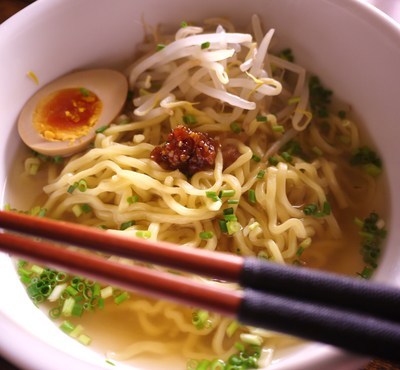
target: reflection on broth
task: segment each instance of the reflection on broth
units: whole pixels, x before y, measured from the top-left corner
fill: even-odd
[[[93,146],[82,153],[62,160],[29,155],[23,148],[8,182],[10,204],[17,209],[36,207],[48,217],[76,222],[132,237],[168,241],[184,246],[256,256],[278,263],[286,263],[366,277],[374,270],[384,232],[384,222],[378,217],[369,219],[370,230],[366,231],[362,220],[375,210],[377,180],[383,167],[376,153],[361,143],[358,128],[348,108],[338,109],[331,106],[331,92],[295,62],[289,49],[273,54],[267,52],[273,29],[263,37],[237,33],[225,33],[221,25],[211,31],[183,24],[174,37],[159,35],[161,43],[150,40],[143,46],[151,54],[130,66],[129,77],[133,97],[127,103],[125,112],[111,125],[98,130]],[[243,355],[242,368],[266,365],[272,361],[275,351],[297,344],[298,340],[278,334],[247,327],[219,315],[162,301],[157,301],[109,287],[99,286],[82,278],[76,286],[67,280],[63,289],[50,305],[56,320],[70,323],[62,329],[85,344],[89,344],[117,360],[139,361],[149,355],[180,358],[191,369],[214,367],[219,369]],[[369,258],[360,256],[360,244],[368,236]],[[261,29],[256,16],[252,24],[255,30]],[[126,263],[134,262],[112,256],[108,257]],[[223,284],[205,279],[206,284]],[[90,290],[89,298],[84,296],[85,289]]]

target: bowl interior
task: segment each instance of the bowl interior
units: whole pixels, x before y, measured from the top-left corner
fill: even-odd
[[[392,226],[399,223],[399,211],[394,205],[399,203],[399,194],[394,190],[400,186],[399,159],[395,154],[400,130],[396,108],[400,89],[400,76],[397,72],[400,55],[400,29],[384,16],[355,0],[340,2],[329,0],[302,2],[294,0],[272,1],[247,0],[244,7],[242,0],[192,2],[180,0],[171,0],[167,3],[157,0],[136,1],[130,0],[119,0],[117,4],[110,0],[68,0],[39,0],[3,24],[0,29],[0,85],[4,87],[0,91],[0,120],[4,129],[0,139],[0,177],[2,204],[8,202],[7,179],[20,152],[21,143],[17,134],[16,123],[19,112],[27,99],[39,88],[26,74],[32,70],[37,76],[41,86],[61,75],[76,69],[96,67],[124,68],[135,55],[136,46],[143,38],[143,21],[151,25],[161,24],[171,30],[178,28],[181,20],[196,21],[209,17],[224,16],[231,18],[239,29],[245,29],[254,13],[262,18],[266,29],[275,28],[274,48],[291,47],[297,62],[319,76],[338,98],[351,103],[354,112],[365,128],[365,136],[371,138],[384,161],[387,176],[383,203],[389,231],[385,252],[374,279],[396,284],[400,283],[399,249],[400,231]],[[2,294],[10,299],[0,301],[0,329],[9,334],[13,341],[7,341],[7,335],[1,335],[0,345],[7,356],[23,367],[45,370],[54,368],[49,358],[58,361],[57,369],[69,369],[85,360],[87,368],[110,368],[104,362],[104,357],[84,348],[60,332],[41,311],[36,310],[24,293],[8,256],[0,253],[0,282]],[[326,346],[307,343],[276,361],[270,369],[319,368],[354,368],[365,361]],[[21,337],[33,344],[27,347],[28,355],[24,359],[14,350]],[[50,357],[35,349],[41,347]],[[33,348],[42,356],[34,355]]]

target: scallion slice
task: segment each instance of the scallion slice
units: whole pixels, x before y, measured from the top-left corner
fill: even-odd
[[[236,122],[232,122],[230,125],[230,127],[231,131],[237,134],[239,134],[242,130],[240,124]]]
[[[235,195],[235,190],[231,189],[227,189],[229,190],[221,190],[219,194],[220,199],[221,198],[226,197],[231,197]]]
[[[204,232],[200,232],[199,235],[200,239],[205,240],[212,239],[214,237],[214,233],[211,231],[202,231]]]
[[[255,204],[256,202],[256,197],[255,190],[253,189],[249,189],[248,194],[248,196],[249,202]]]

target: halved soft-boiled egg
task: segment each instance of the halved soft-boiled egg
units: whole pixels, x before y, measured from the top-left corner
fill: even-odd
[[[107,125],[121,112],[127,98],[128,86],[127,78],[118,71],[106,69],[95,69],[93,70],[84,70],[66,75],[46,85],[31,97],[22,110],[18,122],[18,130],[21,138],[27,146],[42,154],[52,156],[60,155],[65,156],[71,155],[84,149],[94,137],[97,129]]]

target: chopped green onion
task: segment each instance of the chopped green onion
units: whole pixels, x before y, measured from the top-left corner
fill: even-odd
[[[143,239],[147,239],[151,238],[151,231],[145,230],[140,230],[136,231],[136,236]]]
[[[125,230],[134,225],[135,225],[135,221],[132,220],[130,221],[125,222],[120,225],[120,230]]]
[[[226,334],[230,339],[241,325],[236,321],[232,321],[228,326],[226,330]]]
[[[197,123],[197,119],[196,116],[188,114],[187,114],[182,117],[182,118],[185,124],[193,124]]]
[[[228,198],[227,203],[231,205],[235,204],[239,204],[239,200],[237,199],[229,199]]]
[[[92,209],[90,205],[88,204],[82,204],[81,207],[83,213],[88,213],[92,211]]]
[[[45,217],[46,213],[47,213],[47,209],[45,208],[41,208],[38,214],[38,217]]]
[[[210,363],[209,368],[211,370],[224,370],[226,369],[226,365],[224,361],[221,359],[218,359],[214,360]]]
[[[382,169],[376,165],[371,163],[370,163],[362,166],[363,171],[367,174],[373,177],[377,177],[378,176],[382,173]]]
[[[36,175],[40,167],[40,164],[34,163],[30,165],[28,173],[33,176]]]
[[[221,232],[226,233],[228,233],[227,224],[228,223],[224,220],[220,219],[218,221]]]
[[[261,160],[261,159],[258,155],[254,154],[253,154],[251,158],[252,160],[256,162],[260,162]]]
[[[263,342],[262,338],[258,335],[246,333],[241,333],[240,336],[241,341],[247,344],[250,344],[256,346],[261,346]]]
[[[50,318],[55,319],[59,318],[61,315],[61,311],[60,307],[53,307],[53,308],[49,310],[49,314]]]
[[[122,293],[116,297],[114,298],[114,302],[119,305],[120,304],[130,298],[129,294],[126,292],[124,292]]]
[[[30,284],[32,280],[31,279],[29,276],[24,275],[20,275],[20,278],[21,282],[25,284],[26,285]]]
[[[230,125],[230,127],[231,131],[237,134],[239,134],[242,130],[240,124],[236,122],[232,122]]]
[[[248,224],[248,229],[251,231],[255,230],[256,228],[260,227],[260,226],[259,222],[255,222],[251,223],[249,226]]]
[[[100,296],[101,287],[99,283],[95,283],[93,286],[93,296],[96,297]]]
[[[241,226],[239,222],[235,221],[228,221],[227,223],[226,221],[226,226],[228,234],[231,235],[241,230],[242,227]]]
[[[229,190],[221,190],[219,194],[220,199],[221,198],[226,197],[233,197],[235,194],[235,190],[231,189],[227,189]]]
[[[300,246],[297,251],[296,254],[296,255],[300,257],[304,251],[304,247]]]
[[[40,275],[43,273],[44,269],[41,267],[37,265],[32,265],[31,270],[32,272],[37,274]]]
[[[224,215],[230,215],[234,214],[234,209],[231,207],[224,209],[223,212]]]
[[[188,26],[188,23],[186,21],[182,21],[180,25],[182,29],[183,28],[184,28]]]
[[[78,186],[79,185],[78,182],[75,182],[75,183],[69,186],[67,190],[67,192],[71,194]]]
[[[330,204],[326,201],[323,204],[322,211],[318,210],[318,206],[315,204],[309,204],[304,207],[303,212],[306,215],[308,215],[316,217],[324,217],[330,214],[331,212],[331,208]]]
[[[165,48],[166,45],[164,44],[158,44],[156,47],[156,51],[159,51]]]
[[[72,331],[69,335],[74,338],[78,338],[78,336],[82,334],[84,329],[83,326],[78,324]]]
[[[108,286],[106,287],[102,289],[101,288],[100,294],[103,299],[105,299],[111,297],[113,294],[113,288],[112,286]]]
[[[285,132],[285,130],[284,126],[280,125],[272,125],[272,129],[274,132],[278,132],[281,133]]]
[[[61,330],[68,334],[69,334],[73,331],[75,327],[72,323],[67,320],[66,320],[62,322],[60,326]]]
[[[312,240],[309,236],[308,238],[304,239],[299,245],[299,247],[301,247],[305,249],[311,246]]]
[[[272,156],[271,155],[268,159],[269,164],[275,166],[279,163],[279,161],[276,157]]]
[[[353,165],[359,165],[364,166],[362,165],[372,164],[379,168],[382,168],[382,162],[381,160],[375,152],[366,146],[358,148],[353,152],[352,158],[350,160],[350,164]]]
[[[249,202],[255,204],[256,202],[256,197],[255,190],[253,189],[249,189],[248,194],[248,196]]]
[[[198,310],[193,311],[192,316],[192,323],[198,330],[205,328],[209,323],[209,315],[208,311],[200,309]]]
[[[69,286],[64,290],[66,291],[72,296],[76,296],[79,292],[74,287],[70,285],[71,286]]]
[[[62,315],[67,316],[71,316],[72,312],[73,309],[75,304],[75,299],[72,297],[68,297],[64,302],[64,304],[62,310]]]
[[[323,204],[323,209],[322,211],[324,215],[329,215],[331,212],[331,207],[330,205],[326,200]]]
[[[224,215],[225,222],[226,221],[237,221],[237,217],[233,214],[228,214]]]
[[[201,49],[206,49],[210,47],[210,42],[207,41],[207,42],[202,43],[201,45]]]
[[[19,268],[18,269],[18,274],[21,276],[29,276],[33,274],[33,271],[26,270],[25,268],[21,267]]]
[[[306,215],[312,215],[316,213],[318,209],[318,206],[315,204],[309,204],[304,207],[303,212]]]
[[[73,209],[71,209],[74,214],[77,218],[81,216],[83,212],[81,208],[81,205],[77,204],[76,204],[71,208]]]
[[[82,192],[85,192],[86,191],[88,186],[87,187],[87,182],[83,179],[81,179],[78,183],[78,190]]]
[[[139,198],[139,196],[137,195],[133,195],[135,196],[131,196],[127,198],[128,205],[129,204],[133,204],[137,202],[138,202]]]
[[[368,279],[367,280],[371,278],[373,273],[373,268],[366,266],[365,266],[362,271],[361,273],[357,273],[358,275],[364,279]]]
[[[372,212],[369,216],[362,221],[358,220],[357,224],[362,224],[360,234],[362,238],[361,245],[362,243],[361,252],[364,261],[370,268],[375,269],[378,265],[378,259],[381,253],[381,244],[387,233],[386,229],[384,227],[384,223],[380,219],[377,213]]]
[[[209,360],[205,360],[205,359],[199,362],[194,370],[208,370],[209,368],[209,366],[211,362]]]
[[[219,201],[221,199],[216,195],[218,194],[214,191],[206,191],[206,197],[211,199],[215,202]]]
[[[98,301],[97,306],[99,309],[103,309],[105,305],[104,303],[104,299],[102,298],[98,298]]]
[[[292,156],[287,152],[282,152],[281,155],[284,160],[289,163],[291,163],[293,160]]]
[[[199,235],[200,239],[205,240],[212,239],[214,236],[213,232],[209,231],[203,231],[205,232],[200,232]]]
[[[256,178],[259,179],[263,179],[265,174],[265,170],[261,170],[257,173]]]
[[[267,116],[261,115],[257,115],[256,120],[259,122],[267,122],[268,120]]]
[[[317,76],[311,76],[309,80],[309,100],[312,112],[316,114],[320,117],[327,117],[329,113],[328,112],[328,108],[331,102],[332,91],[328,89],[324,88]]]
[[[81,344],[85,345],[89,345],[91,343],[92,339],[88,336],[84,334],[82,334],[78,337],[78,340]]]
[[[17,264],[17,265],[18,268],[22,268],[28,264],[28,262],[24,260],[20,259]]]
[[[80,92],[84,97],[88,97],[89,95],[90,94],[88,89],[81,87],[80,90]]]
[[[95,133],[102,133],[106,131],[109,127],[109,125],[104,125],[106,126],[102,126],[95,130]]]
[[[75,303],[75,305],[73,307],[71,314],[78,317],[82,316],[84,309],[84,308],[83,304]]]
[[[62,164],[64,162],[64,158],[62,156],[58,155],[55,156],[51,159],[53,159],[53,163],[58,164]]]
[[[116,366],[115,363],[114,364],[111,360],[107,359],[106,358],[105,362],[110,365],[115,366]]]

